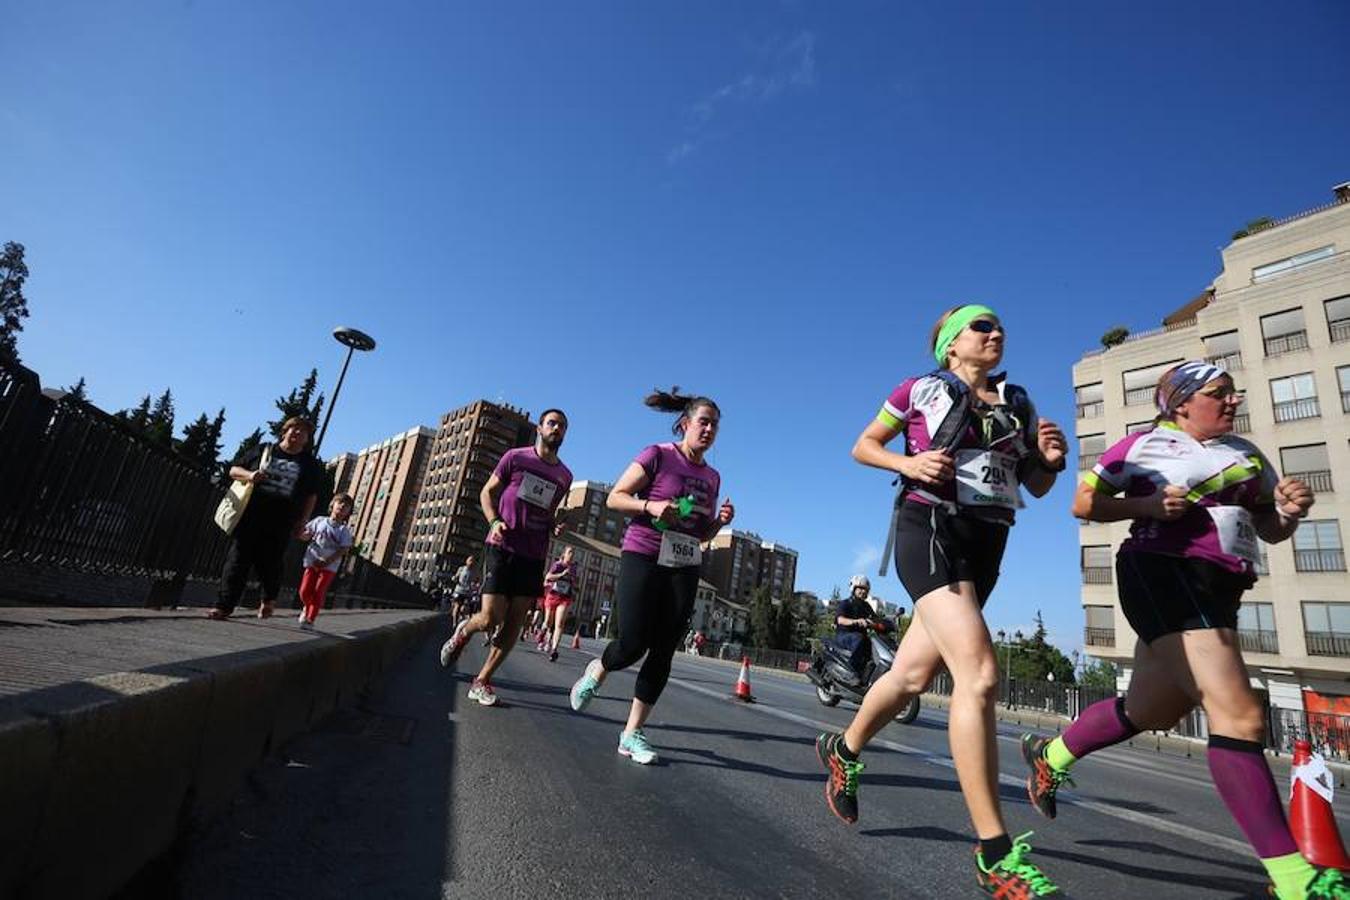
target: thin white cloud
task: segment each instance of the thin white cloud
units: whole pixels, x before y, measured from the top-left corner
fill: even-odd
[[[667,162],[673,166],[692,154],[706,141],[705,131],[714,120],[727,115],[726,111],[740,106],[770,102],[788,91],[813,88],[816,83],[815,38],[812,32],[804,31],[787,40],[774,39],[767,42],[758,52],[758,59],[750,72],[717,88],[690,106],[688,111],[687,136],[666,153]]]
[[[881,550],[873,544],[866,544],[855,549],[855,554],[852,561],[850,574],[866,573],[881,559]]]

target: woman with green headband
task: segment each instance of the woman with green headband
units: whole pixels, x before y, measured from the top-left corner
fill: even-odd
[[[899,474],[903,485],[893,532],[897,572],[914,602],[914,619],[900,645],[893,668],[870,688],[855,718],[844,732],[819,735],[817,753],[830,774],[825,795],[832,811],[847,823],[857,822],[861,749],[944,666],[954,679],[948,734],[960,784],[977,835],[976,876],[980,888],[996,896],[1041,897],[1060,891],[1029,859],[1025,836],[1010,839],[999,806],[994,709],[1000,672],[982,610],[996,582],[1008,532],[1021,501],[1019,485],[1038,498],[1048,492],[1065,464],[1066,439],[1057,425],[1038,417],[1025,391],[993,372],[1003,358],[1006,333],[998,316],[986,306],[964,305],[945,312],[933,329],[929,343],[939,368],[930,374],[908,379],[895,389],[855,443],[852,454],[858,462]],[[903,433],[905,453],[888,450],[886,445]]]

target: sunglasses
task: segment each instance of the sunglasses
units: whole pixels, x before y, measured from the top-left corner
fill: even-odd
[[[1235,397],[1240,399],[1245,396],[1245,391],[1237,389],[1234,387],[1220,387],[1215,389],[1198,391],[1199,394],[1221,401]]]
[[[1001,323],[984,319],[972,321],[967,327],[972,331],[983,334],[989,334],[997,330],[1006,337],[1007,332]]]

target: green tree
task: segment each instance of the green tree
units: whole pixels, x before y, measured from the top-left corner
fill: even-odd
[[[171,391],[166,388],[156,401],[150,411],[144,430],[145,437],[152,442],[164,447],[171,447],[173,442],[175,411]]]
[[[1109,349],[1122,343],[1128,338],[1130,332],[1125,326],[1115,326],[1107,331],[1101,336],[1100,341],[1104,348]]]
[[[65,388],[67,396],[73,399],[85,402],[89,402],[85,379],[82,375],[74,385]]]
[[[231,456],[231,460],[236,460],[242,457],[253,449],[264,443],[264,433],[261,428],[257,428],[250,434],[241,441],[233,455]]]
[[[314,395],[317,388],[317,369],[313,369],[300,386],[292,390],[288,395],[276,399],[275,404],[281,416],[276,420],[268,422],[268,427],[272,435],[279,439],[281,435],[281,428],[285,421],[294,416],[301,416],[318,427],[319,419],[325,400],[324,394],[319,392],[316,400]]]
[[[17,334],[23,330],[22,319],[29,317],[27,299],[22,291],[29,271],[24,259],[25,247],[17,242],[6,242],[0,255],[0,359],[18,363],[20,359],[17,350]]]
[[[1235,241],[1271,227],[1275,224],[1273,219],[1269,217],[1260,217],[1250,221],[1241,229],[1233,233],[1232,238]]]
[[[127,424],[136,434],[144,434],[149,423],[151,415],[151,398],[147,393],[135,408],[121,410],[114,416]]]
[[[1089,657],[1091,661],[1083,667],[1080,679],[1080,684],[1086,687],[1109,689],[1115,689],[1117,676],[1115,666],[1111,663],[1100,659]]]
[[[221,448],[221,435],[225,418],[225,411],[223,407],[212,421],[203,413],[183,429],[183,436],[177,447],[179,453],[207,469],[213,469],[217,466]]]
[[[749,621],[749,639],[752,646],[771,648],[777,626],[777,612],[767,587],[761,585],[752,592],[749,603],[750,610]]]

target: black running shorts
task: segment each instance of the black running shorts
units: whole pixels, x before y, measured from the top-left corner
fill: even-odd
[[[1148,644],[1165,635],[1190,630],[1213,628],[1236,629],[1241,597],[1251,582],[1250,576],[1231,572],[1207,560],[1143,552],[1122,552],[1117,554],[1116,567],[1118,594],[1122,610],[1130,625],[1141,640]]]
[[[901,509],[896,537],[895,562],[898,575],[914,602],[935,590],[962,581],[972,582],[982,609],[997,582],[1009,529],[1007,525],[949,513],[941,508],[906,499]]]
[[[484,547],[484,574],[481,591],[481,595],[493,595],[537,598],[542,596],[545,560],[528,558],[489,544]]]

